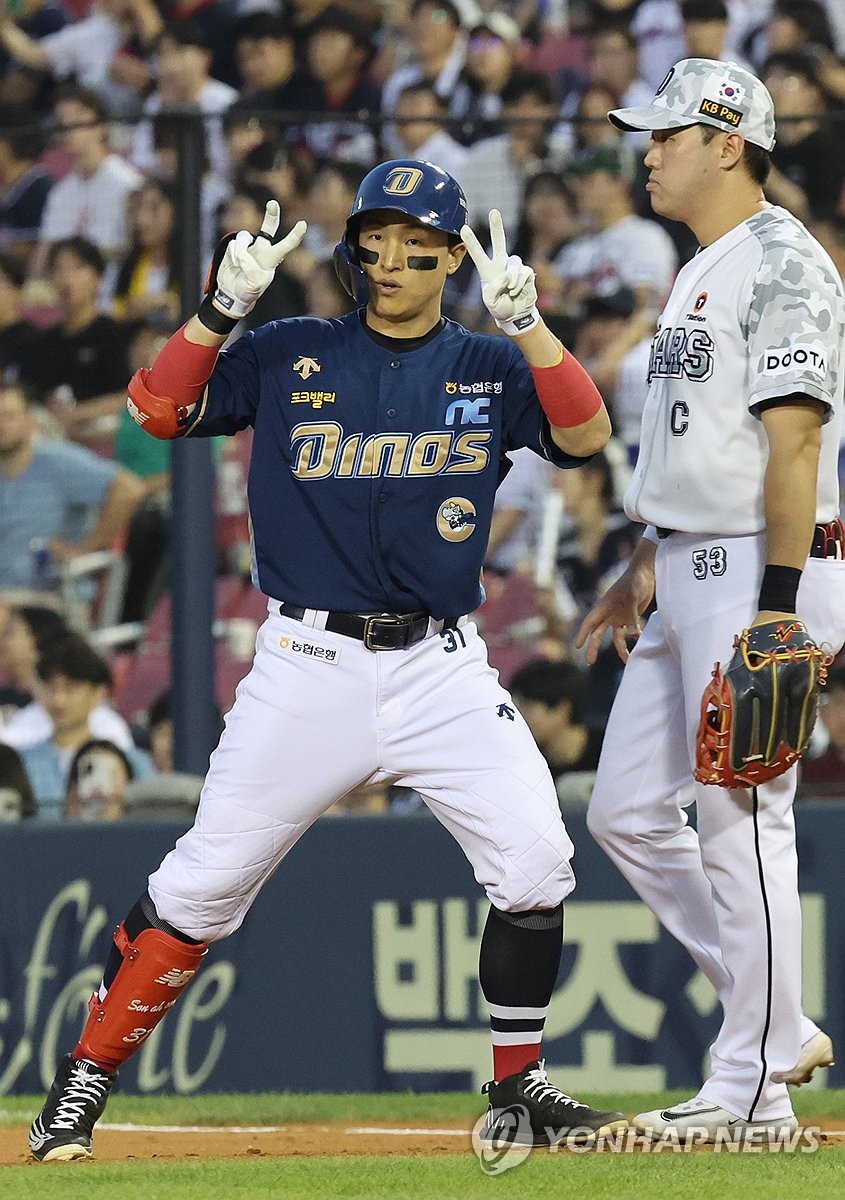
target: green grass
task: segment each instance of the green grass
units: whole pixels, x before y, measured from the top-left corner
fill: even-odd
[[[418,1120],[453,1122],[468,1121],[470,1125],[485,1108],[484,1098],[473,1093],[292,1094],[288,1093],[225,1094],[205,1094],[193,1096],[137,1096],[115,1092],[109,1101],[105,1122],[186,1124],[276,1124],[342,1121],[378,1123]],[[591,1094],[590,1101],[597,1108],[618,1110],[632,1114],[690,1098],[688,1091],[655,1093]],[[792,1097],[798,1116],[825,1116],[845,1121],[845,1090],[816,1090],[798,1089]],[[0,1124],[28,1123],[40,1109],[44,1096],[0,1096]]]
[[[642,1154],[630,1155],[536,1151],[517,1168],[492,1178],[484,1175],[473,1155],[433,1157],[382,1156],[251,1158],[223,1161],[196,1159],[185,1162],[137,1160],[119,1164],[93,1162],[0,1168],[0,1200],[239,1200],[346,1200],[553,1200],[838,1200],[845,1192],[845,1152],[828,1148],[818,1153],[770,1154]],[[191,1097],[141,1097],[117,1093],[110,1102],[106,1121],[151,1124],[275,1124],[342,1121],[373,1124],[427,1121],[470,1127],[480,1113],[484,1102],[474,1094],[286,1095],[207,1095]],[[802,1091],[795,1093],[796,1109],[808,1124],[828,1118],[845,1120],[845,1091]],[[594,1096],[593,1103],[631,1113],[689,1097],[682,1093],[654,1095]],[[0,1123],[18,1125],[29,1121],[41,1105],[41,1097],[0,1097]]]
[[[616,1200],[834,1200],[842,1195],[843,1159],[838,1152],[806,1155],[754,1155],[588,1156],[532,1154],[529,1160],[506,1174],[491,1178],[483,1176],[473,1158],[416,1159],[396,1157],[321,1158],[176,1164],[136,1163],[120,1166],[91,1163],[4,1169],[0,1174],[0,1196],[5,1200],[97,1200],[98,1196],[116,1200],[225,1200],[242,1197],[260,1200],[333,1200],[347,1197],[374,1200]]]

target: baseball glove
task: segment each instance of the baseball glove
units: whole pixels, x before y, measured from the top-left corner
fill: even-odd
[[[695,780],[728,788],[754,787],[782,775],[807,749],[817,714],[820,688],[825,681],[831,657],[815,644],[801,619],[771,621],[746,629],[734,639],[734,653],[724,673],[716,662],[712,679],[703,694],[697,739]]]

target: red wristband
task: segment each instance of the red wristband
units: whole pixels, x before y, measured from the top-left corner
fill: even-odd
[[[546,367],[530,367],[540,403],[552,426],[570,428],[586,423],[600,411],[603,403],[601,395],[587,372],[572,354],[564,350],[561,362],[555,365]]]
[[[193,405],[200,397],[214,369],[220,348],[203,346],[190,342],[184,337],[184,325],[170,337],[158,355],[146,379],[146,385],[155,395],[168,398],[176,407]]]

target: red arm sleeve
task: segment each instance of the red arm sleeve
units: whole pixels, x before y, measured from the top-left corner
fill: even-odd
[[[203,346],[190,342],[184,337],[184,326],[172,335],[157,357],[152,369],[140,368],[129,382],[127,407],[134,420],[151,435],[164,440],[181,436],[189,423],[195,407],[213,371],[220,348]]]
[[[601,395],[585,369],[572,354],[564,350],[561,362],[553,366],[530,368],[540,402],[552,426],[563,428],[572,428],[587,422],[598,413],[603,403]]]

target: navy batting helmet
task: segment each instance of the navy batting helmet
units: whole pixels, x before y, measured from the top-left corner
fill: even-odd
[[[367,174],[360,185],[347,221],[345,235],[334,251],[334,263],[337,274],[346,290],[360,303],[365,303],[368,297],[368,278],[359,265],[357,236],[361,217],[366,212],[385,209],[401,212],[419,221],[459,238],[461,229],[467,220],[467,204],[462,190],[456,180],[443,169],[429,162],[411,159],[397,159],[380,164]]]

